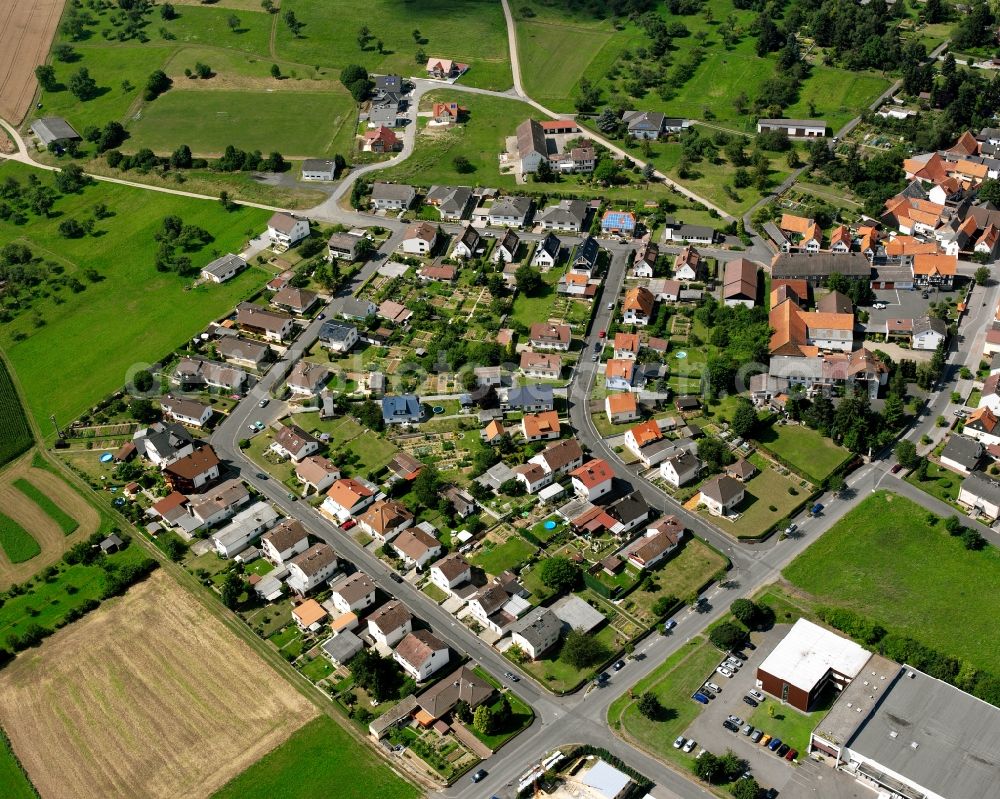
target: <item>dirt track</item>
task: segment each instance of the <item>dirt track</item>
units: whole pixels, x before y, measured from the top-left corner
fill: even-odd
[[[37,85],[34,73],[35,67],[44,63],[64,5],[64,0],[0,0],[0,116],[15,125],[22,121],[30,107]]]
[[[34,537],[41,548],[41,554],[23,563],[12,565],[0,548],[0,590],[15,582],[22,582],[45,567],[57,561],[68,547],[96,531],[100,520],[97,511],[69,485],[54,474],[31,466],[32,453],[29,453],[0,474],[0,507]],[[13,480],[24,477],[81,525],[71,536],[65,536],[56,523],[30,499],[13,486]]]
[[[317,713],[317,709],[165,573],[158,571],[143,583],[25,653],[0,674],[0,717],[16,751],[43,799],[88,799],[92,797],[142,797],[152,799],[208,796],[276,746]]]

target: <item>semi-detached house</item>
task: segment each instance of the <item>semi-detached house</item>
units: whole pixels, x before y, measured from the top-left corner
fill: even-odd
[[[338,562],[335,551],[327,543],[317,543],[300,554],[292,558],[288,564],[289,575],[286,582],[291,589],[300,595],[304,595],[331,577],[337,569]]]

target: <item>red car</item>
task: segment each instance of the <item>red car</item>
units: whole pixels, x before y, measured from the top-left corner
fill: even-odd
[[[786,753],[785,758],[788,762],[794,761],[798,754],[797,750],[793,748]]]
[[[895,464],[890,470],[892,474],[895,474],[899,472],[903,468],[901,464]]]
[[[606,331],[604,330],[600,330],[598,336],[599,334],[599,338],[605,338],[606,334]]]
[[[357,523],[355,519],[349,519],[341,525],[341,528],[346,531],[354,527]]]

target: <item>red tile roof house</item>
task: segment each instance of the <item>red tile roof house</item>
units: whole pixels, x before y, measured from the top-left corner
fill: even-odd
[[[433,249],[437,241],[438,227],[428,222],[421,221],[410,225],[405,232],[401,248],[404,253],[416,255],[428,255]]]
[[[620,553],[620,557],[624,556],[630,564],[639,569],[651,569],[677,548],[684,535],[684,527],[676,517],[671,515],[664,518],[657,525],[648,527],[645,535],[630,544]]]
[[[269,449],[282,458],[288,458],[297,463],[318,451],[320,445],[318,440],[296,425],[289,425],[281,428],[276,435],[274,440]]]
[[[637,419],[639,415],[636,398],[634,394],[630,392],[610,394],[605,400],[605,410],[610,423],[615,424],[623,423]]]
[[[165,480],[173,490],[186,494],[192,493],[213,483],[220,475],[219,466],[221,462],[210,445],[206,445],[186,456],[174,461],[165,467],[163,472]]]
[[[456,267],[448,265],[432,265],[421,267],[418,273],[418,277],[424,281],[431,281],[453,283],[457,276],[458,271]]]
[[[554,410],[533,414],[525,414],[522,418],[521,429],[525,439],[530,442],[559,438],[561,429],[558,413]]]
[[[613,484],[613,473],[609,464],[604,459],[593,459],[570,473],[574,490],[577,495],[591,501],[610,492]]]
[[[559,379],[562,372],[562,360],[560,356],[554,354],[536,353],[526,350],[522,350],[520,358],[520,368],[526,376],[553,379]]]
[[[402,149],[402,144],[394,132],[385,126],[381,126],[373,130],[366,132],[363,137],[363,150],[371,152],[381,154],[393,152]]]
[[[533,348],[542,349],[553,349],[561,351],[569,351],[571,339],[571,328],[567,325],[557,325],[540,322],[531,325],[529,337],[529,343]]]
[[[426,69],[429,78],[448,79],[457,78],[469,69],[469,65],[438,57],[432,57],[427,60]]]
[[[415,520],[414,515],[404,506],[394,500],[380,500],[358,517],[359,526],[366,532],[382,544],[392,541],[399,533],[413,524]]]
[[[440,542],[430,534],[419,528],[411,528],[402,531],[392,542],[392,546],[402,557],[408,566],[421,570],[430,562],[440,557],[442,550]]]
[[[467,113],[467,109],[459,105],[455,102],[435,102],[432,108],[432,120],[439,125],[453,124],[458,122],[463,114]]]
[[[364,484],[354,478],[341,478],[331,486],[321,507],[324,512],[342,521],[361,512],[374,502],[376,493],[373,487]]]

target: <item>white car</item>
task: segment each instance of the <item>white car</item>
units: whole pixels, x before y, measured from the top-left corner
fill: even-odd
[[[689,739],[686,744],[682,748],[682,752],[688,753],[692,752],[696,745],[696,741],[692,739]]]
[[[706,682],[704,687],[713,692],[717,694],[721,692],[721,688],[716,684],[712,682]]]
[[[872,308],[881,310],[887,308],[887,303],[883,301],[874,301]]]
[[[765,702],[765,695],[758,690],[754,690],[747,691],[747,695],[759,702]]]
[[[730,678],[733,676],[733,671],[725,666],[721,665],[716,668],[715,671],[725,677]]]
[[[678,736],[673,743],[673,748],[680,749],[685,743],[686,739],[682,736]]]

